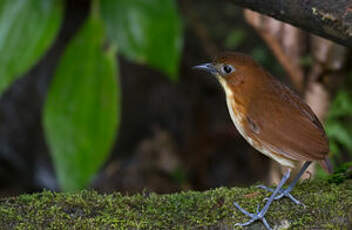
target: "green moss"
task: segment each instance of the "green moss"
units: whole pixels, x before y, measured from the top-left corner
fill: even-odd
[[[347,179],[352,178],[352,162],[347,162],[334,169],[334,174],[327,176],[328,182],[332,183],[336,183],[337,184],[341,183]]]
[[[258,204],[264,205],[263,199],[270,194],[253,186],[249,188],[219,188],[203,192],[190,191],[167,195],[160,195],[153,193],[146,193],[129,196],[124,196],[120,193],[106,194],[100,194],[94,191],[83,191],[76,193],[55,193],[47,191],[40,193],[9,198],[0,200],[0,225],[4,229],[126,229],[196,229],[200,228],[225,229],[232,229],[235,223],[247,221],[247,217],[235,209],[232,203],[236,201],[250,212],[255,212]],[[352,227],[352,180],[347,180],[339,184],[331,184],[325,181],[306,182],[298,185],[292,194],[306,204],[306,208],[296,205],[288,199],[277,201],[271,206],[266,216],[272,227],[279,226],[283,229],[334,229],[338,228],[347,229]],[[250,229],[262,229],[262,224],[258,222],[250,225]]]

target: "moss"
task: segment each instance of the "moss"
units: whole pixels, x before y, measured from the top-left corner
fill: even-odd
[[[337,19],[334,15],[328,12],[324,12],[324,11],[320,9],[318,10],[317,8],[313,7],[312,9],[312,13],[317,16],[320,16],[323,21],[328,20],[332,21],[336,21]]]
[[[234,223],[248,221],[247,217],[235,209],[232,203],[236,201],[250,212],[255,212],[258,204],[264,205],[263,199],[270,194],[253,186],[249,188],[227,188],[223,187],[203,192],[190,191],[167,195],[160,195],[153,193],[144,193],[131,196],[124,196],[120,193],[106,194],[100,194],[94,191],[83,191],[75,193],[55,193],[48,191],[30,195],[24,195],[0,200],[0,226],[5,229],[122,229],[233,229]],[[302,183],[295,188],[292,194],[306,204],[306,208],[294,204],[286,198],[273,203],[266,216],[272,227],[278,226],[282,229],[330,229],[343,228],[347,229],[352,227],[352,180],[346,180],[339,184],[331,184],[323,180],[319,181]],[[258,222],[250,225],[250,229],[262,229],[262,224]]]
[[[334,174],[328,176],[327,178],[329,183],[334,183],[338,184],[346,180],[347,179],[351,178],[352,180],[352,162],[347,162],[334,169]]]

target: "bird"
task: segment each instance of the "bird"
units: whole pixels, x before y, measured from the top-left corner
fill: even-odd
[[[192,68],[205,71],[215,76],[225,92],[227,107],[232,121],[243,138],[258,151],[287,168],[275,190],[260,184],[258,187],[272,192],[261,210],[259,204],[256,213],[250,213],[244,209],[235,201],[233,205],[250,218],[248,222],[235,224],[241,226],[246,226],[256,221],[261,221],[267,229],[272,229],[266,220],[265,215],[273,201],[286,197],[290,199],[296,204],[303,204],[290,193],[312,161],[318,162],[327,173],[332,173],[332,167],[328,159],[329,147],[328,139],[322,124],[309,106],[295,92],[275,78],[251,57],[245,54],[234,52],[223,52],[214,58],[212,62],[197,65]],[[287,188],[283,189],[284,185],[291,176],[291,171],[303,163],[302,167]]]

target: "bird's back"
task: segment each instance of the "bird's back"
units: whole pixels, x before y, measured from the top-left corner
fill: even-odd
[[[260,139],[267,147],[276,151],[286,157],[295,160],[324,160],[329,151],[328,141],[323,127],[318,119],[308,105],[294,92],[267,73],[264,74],[267,79],[263,79],[262,84],[267,84],[266,87],[261,87],[262,90],[266,90],[268,92],[256,93],[256,96],[252,97],[250,102],[247,106],[247,116],[256,126],[259,131],[252,133],[255,137]],[[248,124],[247,128],[250,129],[254,125]]]

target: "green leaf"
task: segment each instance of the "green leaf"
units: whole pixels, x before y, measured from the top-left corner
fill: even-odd
[[[105,161],[114,142],[119,120],[120,91],[117,85],[117,69],[115,57],[115,52],[111,49],[107,51],[103,49],[105,38],[102,23],[96,17],[91,17],[68,46],[63,56],[53,79],[44,110],[44,124],[45,132],[51,151],[56,171],[61,187],[65,191],[71,191],[83,188],[90,183],[92,178]]]
[[[226,48],[234,50],[238,48],[245,40],[247,35],[245,30],[241,28],[236,28],[229,32],[229,33],[226,38],[225,43],[226,44],[224,44]]]
[[[176,80],[177,76],[182,46],[182,29],[180,17],[177,11],[175,0],[101,0],[101,8],[102,16],[106,23],[108,36],[119,48],[120,51],[131,60],[141,63],[146,63],[166,73],[172,80]]]
[[[340,118],[344,116],[348,116],[352,115],[352,93],[345,89],[341,90],[339,90],[333,102],[329,111],[329,119]]]
[[[49,47],[55,38],[62,20],[63,12],[63,0],[0,0],[0,94],[15,80],[31,68],[39,59]]]
[[[330,107],[329,113],[327,119],[325,123],[326,131],[330,141],[331,152],[332,150],[335,158],[340,158],[341,152],[343,148],[350,152],[351,155],[352,153],[352,96],[351,92],[346,89],[350,86],[346,84],[347,88],[345,89],[339,90],[335,98]]]
[[[327,134],[332,140],[335,140],[341,143],[350,151],[352,151],[352,132],[351,128],[352,126],[348,124],[344,124],[341,122],[330,122],[326,124]]]

